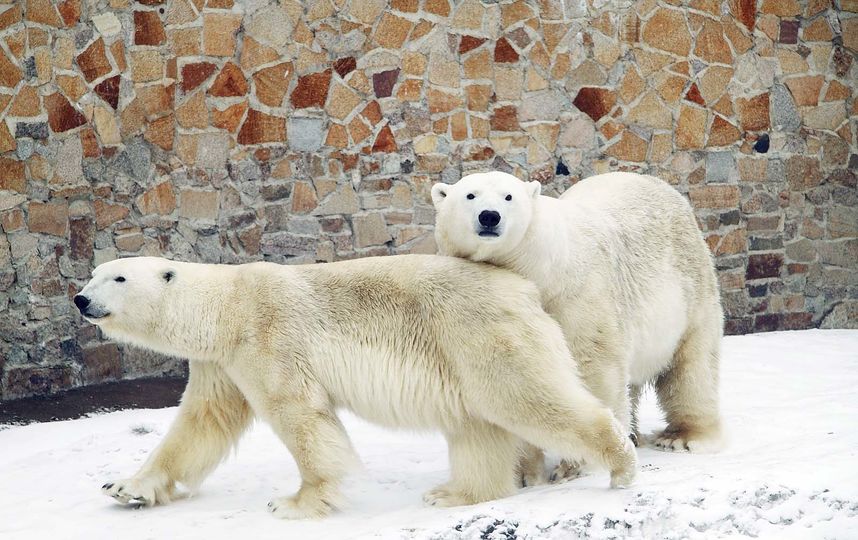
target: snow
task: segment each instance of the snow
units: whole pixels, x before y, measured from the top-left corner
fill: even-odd
[[[721,401],[731,440],[726,450],[712,455],[670,454],[650,448],[639,448],[640,473],[636,484],[627,490],[610,490],[606,472],[596,471],[568,483],[524,489],[515,496],[470,507],[443,509],[424,506],[421,494],[447,478],[446,447],[441,435],[390,432],[344,414],[345,423],[365,467],[348,478],[344,490],[350,506],[321,521],[281,521],[266,513],[268,499],[293,492],[298,484],[297,470],[287,451],[265,424],[257,424],[243,440],[237,452],[216,470],[195,496],[162,507],[135,509],[121,506],[99,492],[102,483],[131,475],[167,430],[176,409],[129,410],[72,421],[9,427],[0,431],[0,537],[6,540],[52,538],[265,538],[330,539],[353,538],[624,538],[709,538],[725,536],[768,538],[858,538],[858,330],[811,330],[724,338]],[[647,433],[663,426],[652,392],[642,402],[642,428]]]

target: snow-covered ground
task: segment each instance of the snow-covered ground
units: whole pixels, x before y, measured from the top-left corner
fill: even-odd
[[[596,472],[565,484],[524,489],[514,497],[470,507],[440,509],[424,506],[420,494],[447,479],[446,446],[440,435],[388,432],[345,414],[343,420],[366,467],[349,478],[345,487],[349,507],[322,521],[279,521],[265,511],[269,499],[292,492],[298,485],[297,469],[288,453],[265,424],[258,424],[243,440],[237,453],[213,473],[196,496],[166,506],[135,510],[121,506],[99,493],[102,483],[131,475],[165,433],[176,409],[122,411],[79,420],[13,427],[0,431],[0,539],[275,538],[310,539],[371,538],[641,538],[709,538],[732,535],[765,538],[858,538],[858,331],[811,331],[726,337],[723,350],[723,410],[731,437],[728,449],[717,455],[668,454],[649,448],[639,448],[641,471],[636,485],[626,490],[609,490],[607,473]],[[663,425],[651,392],[643,403],[643,431],[653,431]]]

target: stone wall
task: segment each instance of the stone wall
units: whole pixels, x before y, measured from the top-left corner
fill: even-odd
[[[78,316],[70,301],[96,264],[125,255],[162,255],[187,260],[231,263],[264,259],[288,264],[397,253],[434,252],[430,184],[455,181],[467,171],[499,169],[542,183],[546,194],[557,194],[582,177],[611,170],[633,170],[658,175],[689,196],[718,264],[729,333],[858,325],[858,195],[856,191],[858,3],[854,0],[519,0],[314,0],[309,2],[253,0],[0,0],[0,157],[0,397],[7,399],[112,379],[184,370],[180,362],[108,343]]]

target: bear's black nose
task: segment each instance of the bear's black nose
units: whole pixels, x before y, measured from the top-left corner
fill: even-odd
[[[90,303],[90,300],[86,297],[79,294],[74,296],[73,300],[75,305],[77,306],[82,314],[86,309]]]
[[[480,213],[478,218],[481,225],[485,227],[495,227],[500,223],[501,219],[499,212],[490,210],[485,210]]]

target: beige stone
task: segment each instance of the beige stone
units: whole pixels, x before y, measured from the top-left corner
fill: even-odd
[[[106,146],[114,146],[121,144],[121,139],[119,130],[114,112],[108,108],[99,106],[94,108],[93,115],[93,122],[102,144]]]
[[[211,56],[221,56],[232,57],[235,51],[236,45],[236,34],[242,21],[242,15],[238,14],[210,13],[205,13],[203,19],[203,32],[204,54]]]
[[[346,86],[338,82],[334,82],[331,91],[325,111],[333,118],[340,120],[345,119],[361,102],[361,98],[352,90]]]
[[[195,189],[182,189],[180,195],[179,216],[191,219],[198,219],[211,221],[217,218],[220,196],[218,191],[206,191]]]
[[[686,19],[682,12],[676,10],[658,9],[654,15],[643,25],[642,38],[643,42],[655,48],[681,56],[687,56],[691,48],[691,38]]]
[[[130,52],[132,74],[132,80],[136,82],[145,82],[158,80],[162,78],[165,64],[158,50],[135,50]]]
[[[675,132],[675,141],[677,149],[688,149],[703,148],[707,122],[707,112],[699,108],[686,105],[682,105]]]
[[[626,117],[629,122],[640,124],[659,129],[670,129],[673,125],[672,115],[670,111],[659,99],[654,91],[649,91],[644,96],[631,110]]]
[[[826,102],[814,107],[802,107],[801,111],[804,124],[808,127],[815,129],[836,130],[846,118],[846,108],[843,101],[838,101],[834,102]]]

